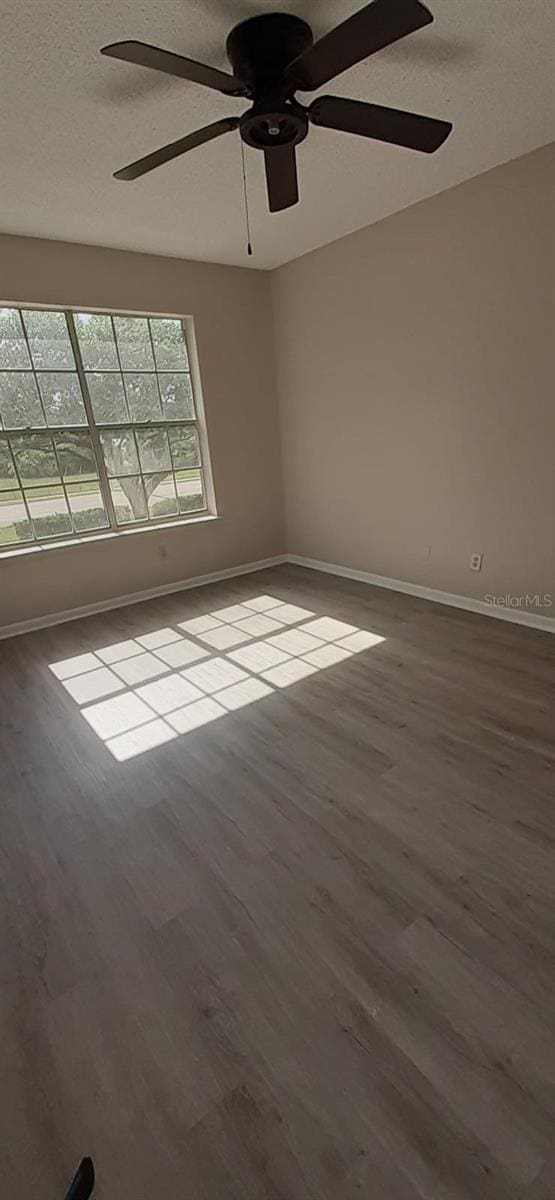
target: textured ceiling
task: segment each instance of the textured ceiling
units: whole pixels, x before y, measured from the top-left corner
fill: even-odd
[[[361,0],[298,0],[281,4],[266,0],[92,0],[12,0],[3,21],[0,51],[0,227],[1,231],[260,267],[273,267],[554,139],[554,108],[549,59],[555,26],[552,0],[428,0],[436,23],[359,65],[322,90],[417,111],[454,121],[454,133],[437,156],[429,157],[314,127],[298,151],[301,204],[273,217],[267,212],[262,155],[245,147],[254,255],[246,259],[239,136],[231,133],[131,184],[114,181],[110,174],[125,163],[222,116],[243,111],[244,103],[187,83],[100,57],[101,44],[134,37],[225,68],[224,40],[231,26],[246,15],[278,9],[306,17],[318,36],[363,5]]]

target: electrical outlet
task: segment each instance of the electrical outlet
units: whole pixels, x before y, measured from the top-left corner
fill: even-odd
[[[483,556],[481,553],[475,553],[471,555],[470,564],[472,570],[477,571],[481,571],[482,566]]]

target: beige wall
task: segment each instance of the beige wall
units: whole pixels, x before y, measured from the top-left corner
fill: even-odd
[[[0,300],[185,314],[194,319],[220,519],[0,560],[0,626],[288,552],[473,597],[553,593],[555,614],[555,439],[553,261],[554,151],[551,146],[503,166],[270,273],[32,239],[0,237]],[[469,570],[472,552],[485,554],[481,575]],[[283,528],[283,489],[288,531]],[[549,608],[530,610],[550,618]]]
[[[280,453],[273,371],[270,278],[267,273],[27,238],[0,237],[0,300],[193,315],[217,502],[221,520],[154,531],[0,560],[0,626],[283,553],[285,548]]]
[[[479,598],[488,593],[552,593],[555,613],[555,430],[553,265],[554,149],[548,147],[501,167],[299,259],[273,273],[277,369],[281,416],[289,552]],[[468,561],[473,551],[485,554],[482,574],[471,572]]]

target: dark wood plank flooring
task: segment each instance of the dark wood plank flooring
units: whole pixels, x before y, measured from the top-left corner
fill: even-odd
[[[282,567],[0,642],[1,791],[0,1192],[8,1200],[59,1200],[79,1157],[90,1152],[96,1161],[99,1200],[540,1200],[555,1196],[555,938],[554,637],[294,567]],[[371,630],[387,640],[367,651],[128,762],[115,762],[51,673],[47,664],[265,592]]]

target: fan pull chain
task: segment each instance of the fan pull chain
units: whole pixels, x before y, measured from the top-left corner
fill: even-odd
[[[243,189],[244,195],[245,213],[247,240],[247,255],[252,256],[252,250],[249,213],[245,157],[243,138],[240,138],[242,165]]]

